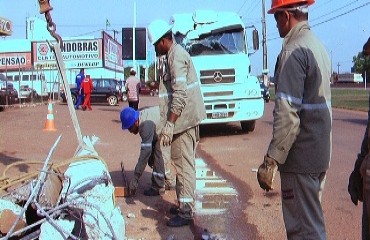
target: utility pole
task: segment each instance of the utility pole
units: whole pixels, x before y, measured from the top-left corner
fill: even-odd
[[[117,35],[118,31],[113,29],[114,40],[118,40],[116,38],[116,33]]]
[[[262,23],[263,31],[262,29],[263,39],[263,68],[262,72],[263,80],[264,85],[268,87],[268,76],[269,70],[267,64],[267,53],[266,34],[266,30],[265,11],[265,0],[262,0]]]
[[[140,80],[140,69],[136,67],[136,55],[135,51],[136,47],[136,0],[134,3],[134,17],[133,34],[133,50],[132,48],[133,54],[133,67],[136,71],[138,74]]]
[[[341,66],[339,62],[337,64],[338,71],[337,73],[339,76],[339,67]]]

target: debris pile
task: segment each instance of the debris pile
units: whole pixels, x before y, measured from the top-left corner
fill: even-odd
[[[79,146],[73,158],[63,163],[57,164],[49,164],[50,157],[60,138],[60,136],[44,163],[43,169],[36,173],[28,173],[12,179],[4,176],[0,179],[0,188],[2,192],[0,200],[0,234],[6,239],[51,239],[55,240],[64,239],[125,239],[125,223],[119,206],[115,204],[114,187],[106,163],[95,151],[93,145],[98,141],[98,137],[83,137],[83,146]],[[65,172],[59,171],[62,165],[68,165]]]

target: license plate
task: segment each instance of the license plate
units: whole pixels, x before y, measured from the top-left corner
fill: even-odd
[[[227,118],[228,116],[228,112],[213,112],[212,114],[212,118],[214,119],[221,118]]]

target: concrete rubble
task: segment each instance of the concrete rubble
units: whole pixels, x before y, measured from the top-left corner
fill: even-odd
[[[51,168],[47,158],[44,164],[44,168],[37,174],[24,176],[16,179],[4,178],[0,179],[0,187],[2,191],[0,197],[0,233],[3,239],[38,239],[42,240],[51,239],[55,240],[64,239],[125,239],[125,221],[120,209],[115,200],[113,183],[106,164],[94,149],[94,144],[98,141],[98,137],[90,137],[84,136],[83,145],[78,147],[74,156],[67,164],[66,172],[60,172],[59,168]]]

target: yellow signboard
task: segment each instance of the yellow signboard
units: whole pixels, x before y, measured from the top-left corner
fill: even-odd
[[[9,20],[0,16],[0,36],[8,36],[12,35],[12,22]]]

